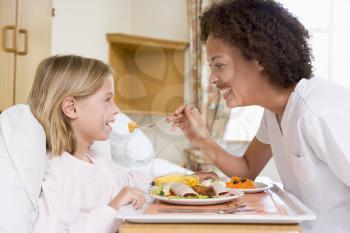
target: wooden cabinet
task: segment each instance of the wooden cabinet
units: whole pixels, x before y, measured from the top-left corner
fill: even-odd
[[[180,105],[184,103],[184,97],[185,51],[188,46],[187,42],[167,40],[137,36],[115,33],[117,34],[108,34],[107,38],[109,42],[109,62],[115,71],[115,100],[118,106],[126,113],[147,114],[166,114],[171,113]]]
[[[52,7],[52,0],[0,0],[0,40],[1,44],[0,55],[0,111],[14,104],[22,103],[26,103],[28,95],[30,91],[33,82],[36,69],[41,60],[51,55],[51,29]]]

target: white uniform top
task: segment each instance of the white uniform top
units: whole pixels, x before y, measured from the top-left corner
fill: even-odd
[[[350,232],[350,114],[350,91],[319,78],[313,78],[309,80],[302,79],[297,85],[294,91],[290,96],[281,121],[281,128],[279,127],[276,116],[273,112],[265,110],[256,138],[266,144],[270,144],[276,165],[286,191],[290,192],[298,198],[317,215],[317,219],[313,221],[306,221],[302,223],[303,232],[311,233],[341,233]]]

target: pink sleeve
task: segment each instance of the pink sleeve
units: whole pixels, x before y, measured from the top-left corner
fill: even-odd
[[[77,182],[71,177],[65,176],[60,159],[54,162],[56,163],[51,163],[45,175],[42,187],[42,190],[39,201],[39,215],[33,231],[35,233],[61,233],[65,232],[74,233],[94,233],[98,232],[103,233],[113,233],[117,232],[121,221],[117,219],[117,211],[107,205],[97,207],[85,213],[81,211],[81,191]]]

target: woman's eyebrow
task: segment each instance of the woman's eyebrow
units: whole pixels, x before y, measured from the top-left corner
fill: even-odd
[[[207,61],[213,61],[218,58],[221,58],[223,56],[219,55],[215,55],[217,56],[213,56],[210,60]]]

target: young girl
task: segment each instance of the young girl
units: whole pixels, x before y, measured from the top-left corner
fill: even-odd
[[[142,206],[144,202],[144,196],[142,191],[133,187],[144,185],[152,180],[149,175],[144,174],[136,179],[135,174],[127,174],[113,166],[112,161],[97,154],[89,148],[94,141],[106,140],[112,129],[110,125],[114,120],[115,115],[120,111],[114,103],[114,89],[113,74],[109,66],[97,60],[74,56],[55,56],[46,59],[39,65],[29,99],[29,104],[32,112],[45,129],[47,140],[47,148],[49,159],[48,166],[43,183],[39,204],[39,215],[33,232],[72,232],[100,232],[117,232],[119,227],[118,212],[120,207],[131,203],[135,209]]]

